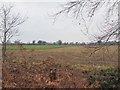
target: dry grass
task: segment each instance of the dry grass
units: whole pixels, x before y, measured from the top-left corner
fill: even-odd
[[[117,46],[111,46],[106,48],[102,48],[102,49],[96,52],[90,57],[89,58],[90,53],[94,51],[94,49],[92,48],[86,48],[82,46],[69,46],[67,47],[59,48],[44,50],[12,50],[7,52],[7,58],[5,63],[3,67],[3,81],[4,87],[29,87],[40,88],[44,87],[48,88],[52,87],[61,88],[59,87],[68,88],[75,88],[75,87],[79,88],[83,88],[92,87],[92,88],[100,86],[98,81],[96,80],[94,83],[90,84],[83,72],[88,71],[97,71],[102,69],[111,68],[116,68],[118,64],[118,54],[117,50],[118,50]],[[57,80],[52,82],[50,82],[49,77],[49,72],[50,68],[57,68]]]

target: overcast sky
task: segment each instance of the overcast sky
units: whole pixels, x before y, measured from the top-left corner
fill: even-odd
[[[73,0],[0,0],[2,2],[62,2],[71,1],[75,1]]]
[[[84,35],[81,31],[81,28],[84,29],[84,28],[80,27],[76,21],[71,17],[63,16],[59,17],[53,25],[53,23],[54,19],[50,16],[52,15],[59,10],[60,10],[61,7],[59,6],[69,0],[8,0],[11,1],[15,1],[15,12],[17,12],[21,13],[22,16],[27,16],[28,18],[28,20],[19,28],[20,30],[20,36],[15,37],[11,40],[13,41],[17,39],[19,39],[23,42],[32,42],[34,40],[38,41],[39,40],[44,40],[49,42],[53,42],[59,40],[71,42],[90,42],[92,37],[88,37]],[[96,23],[102,19],[99,15],[99,18],[97,17],[94,22],[95,23],[91,24],[91,29],[96,32]],[[1,1],[9,1],[7,0],[0,0]]]

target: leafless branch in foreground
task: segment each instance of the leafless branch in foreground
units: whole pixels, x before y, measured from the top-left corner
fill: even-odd
[[[10,4],[9,5],[7,4],[3,4],[0,8],[0,38],[3,46],[2,51],[3,49],[3,57],[5,57],[6,51],[6,45],[7,41],[8,41],[13,37],[18,34],[19,26],[26,21],[26,18],[22,18],[20,14],[18,13],[19,14],[14,14],[13,11],[14,6]]]
[[[101,40],[102,42],[102,40],[106,42],[104,43],[106,43],[112,38],[115,36],[116,36],[116,40],[119,36],[118,32],[120,27],[119,28],[118,19],[115,15],[116,14],[118,14],[118,8],[119,0],[74,0],[76,1],[71,1],[67,3],[62,7],[64,8],[53,15],[55,20],[56,20],[56,18],[62,14],[68,14],[72,15],[75,20],[79,20],[79,23],[84,23],[87,31],[88,32],[89,30],[88,25],[87,27],[86,22],[92,22],[92,20],[96,14],[98,10],[99,11],[101,8],[105,7],[103,8],[106,9],[106,12],[102,12],[106,14],[104,25],[101,25],[102,30],[98,29],[103,32],[102,35],[98,35],[96,36],[95,34],[95,38],[99,41]],[[116,17],[116,18],[112,20],[113,19],[110,19],[114,17]],[[109,28],[107,27],[108,25],[109,27]]]

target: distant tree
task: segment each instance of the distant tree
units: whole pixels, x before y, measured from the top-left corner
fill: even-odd
[[[45,41],[39,40],[37,43],[40,45],[46,45],[48,43]]]
[[[33,39],[32,44],[35,45],[35,40],[34,41]]]
[[[66,42],[66,46],[67,45],[70,43]]]
[[[64,41],[63,45],[67,45],[69,43],[65,42]]]
[[[76,42],[75,45],[78,45],[80,43]]]
[[[48,43],[46,41],[42,41],[42,45],[46,45]]]
[[[97,42],[99,46],[100,44],[101,46],[102,41],[100,40]]]
[[[88,45],[95,45],[97,44],[93,42],[89,42],[91,43],[88,43]]]
[[[85,42],[82,42],[81,45],[86,45]]]
[[[74,42],[70,42],[70,45],[74,45]]]
[[[56,45],[56,42],[53,42],[53,45]]]
[[[22,42],[20,40],[16,40],[15,39],[14,44],[20,44]]]
[[[57,43],[58,45],[62,45],[62,41],[60,40],[58,40]]]
[[[40,45],[42,45],[42,41],[40,39],[37,43]]]

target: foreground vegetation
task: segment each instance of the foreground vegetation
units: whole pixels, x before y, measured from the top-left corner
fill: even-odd
[[[94,50],[93,48],[89,48],[82,46],[68,46],[70,47],[65,46],[67,47],[56,48],[52,49],[40,50],[33,49],[35,50],[28,49],[22,50],[8,50],[7,53],[7,57],[5,62],[3,65],[3,83],[4,87],[11,87],[18,88],[22,87],[45,88],[94,88],[117,88],[119,85],[118,80],[119,80],[118,76],[120,75],[118,72],[118,51],[117,53],[118,47],[116,46],[112,46],[105,48],[103,48],[96,52],[91,56],[89,56]],[[56,68],[57,70],[57,80],[51,82],[49,76],[51,67],[52,68]]]

